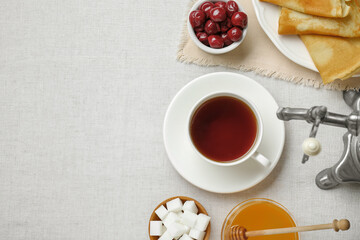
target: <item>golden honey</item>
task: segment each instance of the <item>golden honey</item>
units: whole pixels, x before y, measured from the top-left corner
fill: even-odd
[[[279,204],[274,201],[267,199],[251,199],[237,205],[229,214],[225,220],[222,228],[221,239],[224,240],[230,240],[230,228],[235,225],[237,225],[245,227],[247,231],[268,229],[279,228],[294,227],[296,226],[295,222],[286,208]],[[264,236],[252,237],[248,240],[298,240],[299,238],[298,233],[290,233],[288,234],[283,234]]]

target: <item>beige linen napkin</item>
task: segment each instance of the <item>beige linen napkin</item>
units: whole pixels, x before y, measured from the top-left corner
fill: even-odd
[[[284,80],[317,88],[323,88],[336,90],[355,89],[360,89],[360,80],[358,77],[342,81],[338,80],[325,86],[322,82],[320,75],[316,72],[307,69],[291,61],[280,52],[277,49],[261,28],[257,20],[251,0],[238,0],[245,10],[248,15],[249,22],[247,35],[242,44],[234,50],[228,53],[221,55],[214,55],[206,53],[197,47],[190,38],[187,31],[186,20],[183,29],[181,41],[178,52],[177,59],[182,62],[193,63],[204,66],[223,66],[238,69],[242,71],[254,71],[261,75],[269,77],[275,77]],[[196,2],[192,0],[190,7]],[[190,8],[186,14],[187,17]]]

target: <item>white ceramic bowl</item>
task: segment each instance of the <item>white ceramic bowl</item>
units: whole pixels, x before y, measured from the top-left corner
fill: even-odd
[[[223,54],[231,51],[236,48],[242,43],[245,38],[247,31],[248,25],[247,27],[243,29],[243,33],[242,37],[239,41],[235,42],[230,45],[223,48],[218,49],[207,46],[199,41],[191,25],[189,20],[189,16],[191,12],[198,9],[201,4],[210,0],[200,0],[194,4],[189,13],[187,17],[187,24],[188,30],[190,37],[197,46],[204,51],[211,54]],[[239,11],[244,12],[246,13],[238,1],[235,1],[239,7]],[[227,2],[230,0],[223,0],[221,1]],[[213,2],[219,2],[217,1],[210,1]]]

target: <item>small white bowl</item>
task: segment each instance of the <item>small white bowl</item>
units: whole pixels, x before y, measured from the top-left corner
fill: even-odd
[[[223,54],[231,51],[236,48],[242,43],[245,38],[247,31],[248,25],[247,27],[243,29],[243,33],[242,37],[239,41],[235,42],[234,42],[230,45],[223,48],[218,49],[207,46],[199,41],[191,25],[189,20],[189,16],[191,12],[198,9],[201,4],[205,2],[211,0],[200,0],[194,4],[189,13],[187,17],[187,24],[188,30],[190,37],[197,46],[204,51],[211,54]],[[239,11],[244,12],[246,13],[242,7],[238,2],[239,1],[234,1],[238,4]],[[230,0],[223,0],[221,1],[227,2]],[[217,1],[210,1],[213,2],[219,2]]]

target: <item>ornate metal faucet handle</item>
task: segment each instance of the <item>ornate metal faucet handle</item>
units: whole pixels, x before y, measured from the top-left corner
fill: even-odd
[[[279,108],[277,112],[277,115],[280,120],[288,121],[291,120],[305,120],[309,123],[313,123],[313,125],[311,131],[309,135],[310,138],[315,138],[320,124],[324,122],[324,121],[328,115],[327,108],[324,106],[316,106],[309,109],[297,108]],[[305,154],[304,154],[302,159],[302,163],[304,163],[309,160],[309,155]]]
[[[313,116],[311,116],[315,119],[310,133],[309,138],[315,138],[320,124],[323,120],[327,112],[327,108],[324,106],[321,106],[317,107],[313,107],[310,111]],[[304,153],[302,160],[302,162],[303,164],[307,162],[309,159],[309,155],[308,155]]]
[[[333,167],[325,169],[318,174],[316,178],[316,183],[319,188],[324,189],[330,189],[338,185],[338,184],[351,182],[360,183],[360,99],[360,92],[352,90],[342,92],[345,103],[352,108],[352,112],[348,115],[344,115],[335,113],[328,112],[326,107],[322,106],[313,107],[309,109],[299,108],[279,108],[277,115],[280,120],[288,121],[291,120],[303,120],[313,124],[310,134],[310,138],[302,144],[305,153],[312,155],[316,155],[321,148],[321,146],[314,137],[316,136],[320,124],[323,124],[338,127],[346,128],[348,130],[343,137],[344,145],[343,153],[338,162]],[[303,159],[303,163],[309,159],[308,155],[304,154]]]

